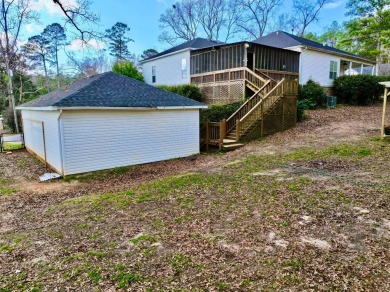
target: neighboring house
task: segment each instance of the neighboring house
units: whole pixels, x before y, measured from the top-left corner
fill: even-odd
[[[333,80],[339,76],[346,75],[365,74],[376,75],[375,62],[365,58],[322,44],[300,37],[281,31],[277,31],[265,36],[261,37],[254,41],[256,43],[296,51],[301,53],[300,58],[300,67],[299,71],[300,75],[299,84],[304,84],[310,79],[319,83],[326,88],[331,88],[333,84]]]
[[[152,85],[173,85],[188,84],[190,81],[190,75],[189,71],[190,65],[190,51],[201,48],[210,47],[221,43],[201,38],[196,38],[196,39],[189,41],[164,51],[146,59],[140,61],[145,82]]]
[[[50,93],[17,107],[22,114],[26,148],[60,174],[67,175],[131,165],[146,163],[187,156],[199,153],[199,109],[208,107],[203,104],[181,96],[164,91],[127,77],[112,72],[108,72],[80,80],[66,87]]]

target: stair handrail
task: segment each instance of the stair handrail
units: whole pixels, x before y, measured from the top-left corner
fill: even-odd
[[[256,108],[262,104],[264,100],[265,100],[273,94],[273,92],[277,90],[280,86],[282,86],[285,80],[285,78],[283,78],[280,82],[267,93],[249,112],[248,110],[248,113],[240,119],[240,123],[242,123]],[[283,92],[282,93],[283,95]]]
[[[256,78],[260,80],[263,84],[267,82],[267,79],[265,79],[260,76],[253,71],[246,67],[244,67],[244,70],[248,73],[252,75]]]
[[[271,80],[268,80],[259,90],[242,104],[230,117],[226,119],[226,124],[228,125],[231,120],[235,121],[237,120],[237,116],[242,110],[245,107],[256,97],[270,84]],[[231,127],[227,127],[226,129],[226,133],[230,132],[234,127],[234,125]]]
[[[256,68],[255,71],[256,74],[265,76],[266,78],[271,80],[277,82],[277,81],[268,75]]]

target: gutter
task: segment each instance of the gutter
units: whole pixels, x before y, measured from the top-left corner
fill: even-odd
[[[209,107],[205,104],[200,104],[202,105],[190,106],[167,106],[145,107],[84,107],[86,106],[80,107],[58,107],[54,106],[44,107],[17,107],[18,110],[28,110],[41,111],[72,110],[117,110],[138,111],[142,111],[159,110],[164,109],[162,110],[177,109],[202,109],[207,108]]]
[[[302,46],[304,45],[299,45],[299,47],[303,49],[316,51],[325,53],[333,55],[345,57],[346,58],[358,60],[363,63],[364,62],[369,65],[377,65],[375,64],[377,63],[372,61],[359,56],[354,56],[347,54],[336,52],[330,51],[325,49],[321,49],[312,47]],[[295,46],[287,48],[286,49],[292,48]]]

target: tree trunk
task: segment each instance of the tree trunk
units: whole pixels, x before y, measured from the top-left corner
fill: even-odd
[[[10,105],[12,108],[14,117],[15,127],[16,133],[19,133],[21,131],[19,129],[18,118],[16,110],[15,98],[13,92],[13,78],[11,73],[10,75],[10,71],[9,60],[7,60],[5,61],[6,69],[6,76],[8,77],[7,88],[7,92],[9,99]]]
[[[45,57],[43,57],[43,63],[45,78],[45,80],[47,92],[50,92],[49,85],[48,76],[47,72],[46,61]]]
[[[375,75],[378,76],[379,72],[379,68],[381,61],[381,53],[380,53],[376,56],[376,62]],[[381,43],[380,36],[378,36],[377,43],[377,49],[379,52],[381,51]]]
[[[59,69],[58,54],[58,50],[56,46],[55,59],[56,63],[57,77],[57,88],[60,89],[60,84],[59,73]]]

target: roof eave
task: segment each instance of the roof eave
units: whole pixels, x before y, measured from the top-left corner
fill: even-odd
[[[98,107],[78,106],[72,107],[58,106],[36,107],[26,107],[20,106],[15,109],[20,110],[27,110],[44,111],[67,110],[131,110],[138,111],[145,110],[143,111],[152,110],[162,110],[185,109],[204,109],[208,108],[208,106],[204,104],[200,104],[202,105],[186,106],[167,106],[145,107]]]
[[[191,50],[191,48],[186,48],[184,49],[183,49],[166,54],[155,57],[151,57],[151,58],[144,60],[142,60],[138,63],[142,64],[147,63],[147,62],[156,60],[173,55],[180,53],[184,53],[183,52]]]
[[[341,53],[327,50],[325,49],[321,49],[312,47],[310,46],[300,45],[298,46],[294,46],[286,48],[287,49],[297,47],[305,48],[316,51],[334,55],[339,56],[346,57],[344,58],[354,59],[358,60],[363,61],[372,65],[376,65],[376,62],[359,56],[353,56],[346,53],[346,54]]]

